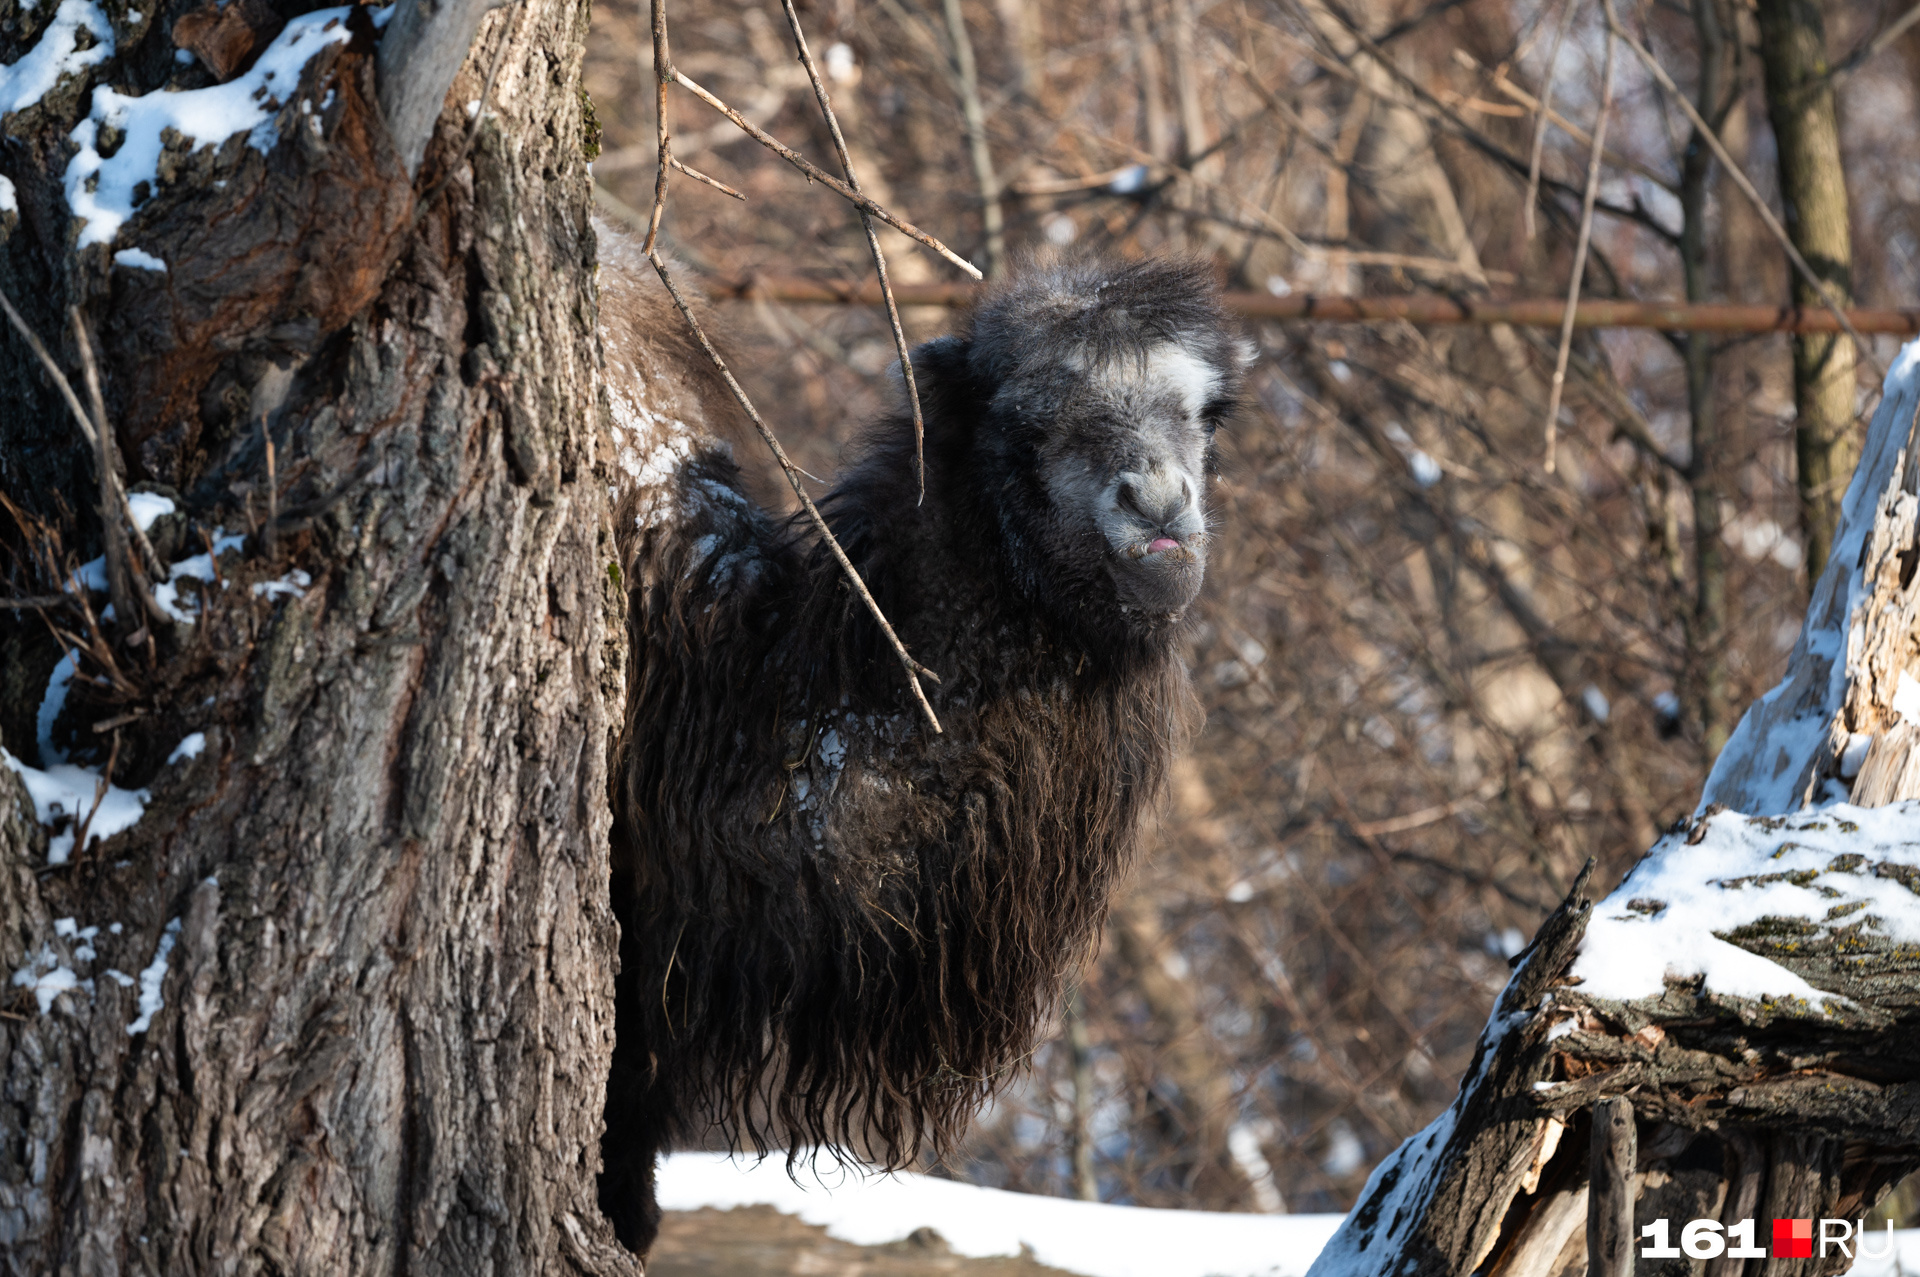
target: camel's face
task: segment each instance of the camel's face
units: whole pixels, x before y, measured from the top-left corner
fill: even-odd
[[[1033,532],[1052,583],[1078,594],[1084,591],[1112,601],[1136,624],[1156,625],[1190,605],[1201,585],[1206,562],[1206,494],[1215,427],[1227,411],[1239,367],[1222,365],[1176,341],[1164,341],[1139,354],[1127,353],[1092,366],[1079,357],[1061,361],[1041,382],[1003,387],[997,407],[1013,407],[1046,507]]]

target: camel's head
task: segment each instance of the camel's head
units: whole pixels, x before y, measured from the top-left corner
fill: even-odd
[[[1205,265],[1191,261],[1151,260],[1128,264],[1086,263],[1037,269],[990,295],[977,310],[965,344],[967,370],[986,411],[974,442],[1001,537],[1023,582],[1044,604],[1100,629],[1161,631],[1193,601],[1203,580],[1207,549],[1207,486],[1214,462],[1214,433],[1236,404],[1248,352],[1228,331]]]

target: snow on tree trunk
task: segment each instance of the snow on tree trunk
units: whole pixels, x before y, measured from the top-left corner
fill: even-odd
[[[1697,812],[1659,841],[1614,892],[1596,904],[1585,898],[1586,875],[1532,941],[1493,1012],[1454,1105],[1379,1165],[1347,1220],[1315,1264],[1312,1277],[1405,1274],[1547,1277],[1588,1272],[1590,1244],[1607,1269],[1625,1245],[1637,1271],[1802,1277],[1845,1270],[1852,1260],[1838,1246],[1808,1258],[1645,1256],[1639,1228],[1667,1218],[1672,1246],[1689,1220],[1754,1221],[1753,1244],[1769,1248],[1773,1219],[1857,1219],[1920,1161],[1920,802],[1920,589],[1914,585],[1920,506],[1920,342],[1906,348],[1891,371],[1785,680],[1749,710],[1716,763]],[[1620,1098],[1631,1104],[1631,1130],[1608,1130]],[[1630,1201],[1628,1212],[1590,1203]]]
[[[0,283],[80,385],[70,305],[91,324],[126,479],[165,489],[139,498],[163,564],[156,617],[117,617],[69,678],[34,612],[0,629],[0,986],[0,1271],[22,1274],[152,1272],[634,1273],[595,1205],[601,1101],[611,1051],[614,926],[607,904],[607,749],[623,673],[607,504],[611,479],[598,362],[580,64],[588,7],[576,0],[524,0],[487,16],[412,184],[376,108],[373,11],[250,7],[242,24],[179,0],[139,14],[112,0],[2,1]],[[24,344],[7,331],[0,359],[0,490],[32,516],[82,511],[81,542],[99,539],[92,456]],[[105,766],[121,819],[73,836]],[[470,154],[461,149],[494,47],[512,37]],[[102,685],[107,652],[125,684]],[[13,579],[23,594],[61,583]]]

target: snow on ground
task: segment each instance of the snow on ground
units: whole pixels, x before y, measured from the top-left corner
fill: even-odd
[[[1861,926],[1867,935],[1920,944],[1920,803],[1911,802],[1870,809],[1837,804],[1783,817],[1750,817],[1727,811],[1708,818],[1704,830],[1667,835],[1594,911],[1572,972],[1585,995],[1625,1001],[1661,995],[1666,977],[1704,976],[1708,990],[1751,999],[1786,995],[1820,1005],[1834,1000],[1782,966],[1718,937],[1765,918],[1805,919],[1834,927]]]
[[[349,39],[346,8],[322,9],[293,19],[245,74],[225,83],[188,91],[161,91],[129,97],[103,85],[94,88],[90,115],[69,134],[79,148],[66,167],[64,181],[69,208],[84,222],[76,247],[112,242],[124,222],[134,214],[137,187],[150,193],[158,187],[158,160],[170,128],[197,150],[217,145],[238,133],[249,133],[249,144],[264,155],[280,140],[273,122],[286,97],[297,89],[304,66],[321,48]],[[98,151],[102,126],[122,131],[125,136],[110,158]],[[79,0],[65,0],[63,16],[70,6],[93,9]],[[6,84],[0,83],[0,106],[6,101]],[[30,58],[50,42],[44,38]]]
[[[1920,1273],[1920,1229],[1893,1231],[1891,1245],[1883,1233],[1869,1233],[1864,1244],[1854,1251],[1856,1261],[1848,1271],[1850,1277],[1905,1277],[1909,1274]]]
[[[1091,1277],[1300,1277],[1342,1220],[1339,1215],[1258,1215],[1129,1207],[995,1190],[909,1173],[885,1175],[838,1169],[823,1157],[817,1172],[802,1165],[790,1179],[781,1154],[758,1162],[715,1153],[687,1152],[664,1158],[659,1169],[659,1201],[667,1211],[766,1205],[825,1228],[830,1236],[864,1246],[901,1240],[922,1226],[936,1230],[957,1254],[975,1257],[1014,1256],[1027,1249],[1041,1263]]]
[[[761,1162],[717,1152],[678,1152],[659,1161],[661,1210],[732,1210],[737,1206],[766,1206],[826,1229],[828,1236],[863,1247],[901,1241],[916,1229],[934,1229],[957,1254],[979,1258],[1030,1253],[1041,1263],[1090,1277],[1295,1277],[1318,1258],[1343,1216],[1243,1216],[1208,1210],[1157,1210],[987,1189],[902,1171],[891,1175],[835,1168],[823,1157],[817,1170],[802,1165],[789,1180],[784,1157],[777,1153]],[[1891,1277],[1920,1272],[1920,1228],[1893,1233],[1893,1245],[1874,1232],[1851,1270],[1851,1277]]]
[[[658,1174],[659,1202],[670,1212],[765,1205],[825,1229],[834,1238],[863,1246],[900,1241],[919,1228],[934,1228],[957,1254],[978,1258],[1019,1255],[1026,1249],[1038,1262],[1088,1277],[1287,1277],[1307,1271],[1344,1217],[1337,1215],[1258,1215],[1117,1206],[983,1188],[911,1173],[885,1175],[834,1169],[824,1157],[817,1171],[801,1165],[790,1179],[781,1153],[759,1162],[718,1153],[684,1152],[662,1159]],[[1895,1232],[1891,1248],[1882,1234],[1871,1235],[1851,1271],[1852,1277],[1893,1277],[1920,1272],[1920,1229]]]

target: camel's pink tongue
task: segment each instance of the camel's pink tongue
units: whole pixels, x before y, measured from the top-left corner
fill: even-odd
[[[1147,553],[1152,554],[1171,549],[1177,548],[1179,543],[1173,539],[1165,537],[1161,537],[1150,542],[1147,547]]]

